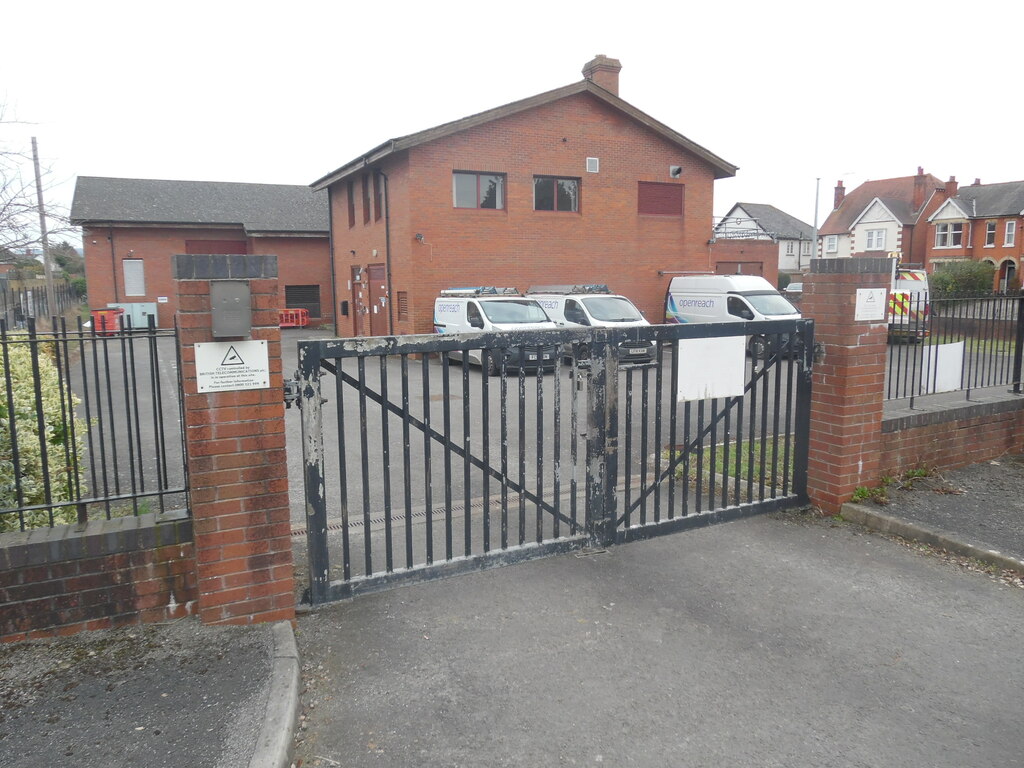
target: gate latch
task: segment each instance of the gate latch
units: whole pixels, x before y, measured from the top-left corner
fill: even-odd
[[[283,397],[286,408],[290,409],[293,403],[298,406],[300,395],[300,384],[297,378],[283,380]]]

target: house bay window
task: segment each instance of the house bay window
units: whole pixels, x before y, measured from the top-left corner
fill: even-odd
[[[886,231],[883,229],[878,229],[874,230],[866,230],[866,250],[870,251],[885,250],[885,237]]]
[[[963,222],[952,223],[936,224],[935,248],[954,248],[962,246],[963,236]]]
[[[580,179],[566,178],[546,176],[534,176],[534,210],[541,211],[579,212]]]
[[[453,205],[457,208],[471,208],[501,210],[505,208],[505,178],[504,174],[457,171],[453,173]]]

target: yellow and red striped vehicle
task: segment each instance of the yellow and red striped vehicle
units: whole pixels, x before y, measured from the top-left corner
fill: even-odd
[[[924,269],[897,268],[894,273],[891,286],[888,310],[889,333],[891,337],[914,338],[924,338],[930,334],[927,322],[930,310],[928,274]]]

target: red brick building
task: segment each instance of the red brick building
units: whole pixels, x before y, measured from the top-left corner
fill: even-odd
[[[956,181],[943,182],[919,167],[915,176],[901,177],[868,181],[847,193],[841,180],[836,185],[833,210],[818,230],[817,257],[886,257],[898,252],[905,263],[926,264],[928,240],[927,233],[927,219],[949,197],[956,194]]]
[[[176,310],[170,262],[174,254],[219,254],[236,257],[254,253],[278,256],[282,306],[308,309],[312,323],[334,322],[326,196],[305,186],[89,177],[78,177],[71,213],[72,223],[83,228],[83,245],[89,303],[94,310],[112,304],[155,307],[159,327],[171,326]]]
[[[1024,220],[1024,181],[982,185],[978,179],[972,185],[957,190],[928,220],[928,262],[937,265],[970,259],[991,263],[996,270],[994,288],[1001,290],[1019,287],[1019,269],[1022,252],[1021,225]]]
[[[443,288],[473,285],[515,286],[522,291],[535,284],[601,282],[633,299],[652,322],[662,321],[668,273],[681,270],[714,271],[710,246],[714,180],[734,175],[737,168],[618,97],[619,62],[600,55],[586,65],[580,82],[381,144],[312,183],[312,188],[328,192],[338,300],[349,313],[338,318],[338,333],[345,336],[432,332],[433,300]]]

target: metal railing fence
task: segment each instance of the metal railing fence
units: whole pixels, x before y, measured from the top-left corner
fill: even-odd
[[[29,318],[49,317],[53,315],[62,316],[70,309],[80,304],[81,300],[67,280],[55,280],[54,285],[54,294],[55,308],[51,311],[45,284],[32,287],[13,287],[7,279],[0,279],[0,320],[4,321],[9,329],[25,329]]]
[[[103,332],[84,327],[80,319],[71,330],[63,319],[52,318],[54,331],[41,331],[30,316],[23,331],[13,331],[0,319],[0,532],[141,514],[186,509],[186,474],[177,330],[127,327]]]

